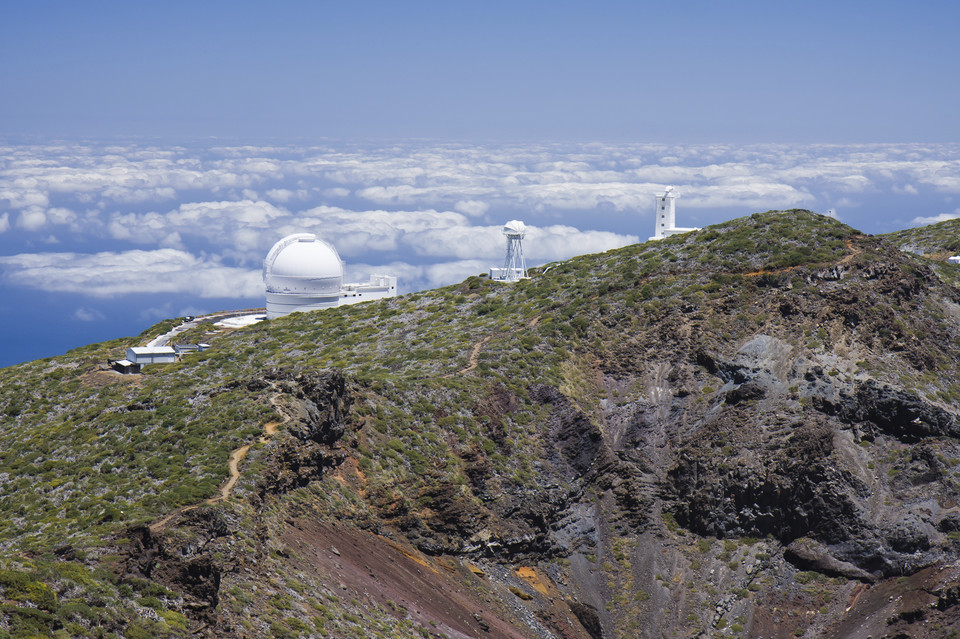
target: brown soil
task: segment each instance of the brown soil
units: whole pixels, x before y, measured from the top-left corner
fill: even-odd
[[[429,629],[434,629],[452,638],[489,637],[522,639],[526,636],[516,629],[519,620],[506,621],[510,612],[493,608],[485,599],[492,600],[486,580],[459,562],[429,558],[410,546],[397,543],[381,536],[332,523],[300,519],[290,521],[281,539],[296,552],[290,554],[298,564],[299,569],[318,575],[326,583],[339,584],[345,598],[353,598],[393,610],[398,618],[407,618]]]
[[[125,383],[137,386],[142,385],[143,375],[135,374],[122,374],[113,370],[98,369],[90,371],[81,375],[80,380],[83,387],[100,388],[119,383]]]
[[[863,252],[862,248],[859,247],[854,244],[852,239],[846,238],[845,244],[848,251],[851,251],[846,256],[839,261],[839,264],[844,265],[849,263]]]
[[[870,637],[908,637],[922,639],[937,637],[954,636],[959,624],[956,606],[956,590],[960,569],[956,566],[926,568],[910,576],[884,580],[873,586],[860,585],[852,594],[843,616],[823,633],[823,637],[851,639],[866,639]]]

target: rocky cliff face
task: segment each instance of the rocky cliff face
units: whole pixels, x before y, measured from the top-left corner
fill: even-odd
[[[252,441],[229,496],[195,508],[190,501],[113,535],[116,556],[91,551],[87,564],[111,566],[118,584],[156,583],[165,590],[159,609],[131,600],[132,612],[156,611],[152,632],[178,632],[164,615],[183,614],[183,631],[206,636],[689,637],[943,637],[960,631],[957,561],[960,550],[960,446],[957,402],[960,398],[960,293],[944,281],[943,269],[807,211],[757,215],[668,240],[571,260],[510,288],[472,278],[457,287],[374,305],[286,318],[216,339],[210,358],[175,371],[216,380],[190,401],[201,408],[227,398],[272,410],[274,427]]]

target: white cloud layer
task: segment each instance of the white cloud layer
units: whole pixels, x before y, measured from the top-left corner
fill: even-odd
[[[137,250],[118,252],[102,252],[93,254],[57,253],[20,254],[0,258],[0,268],[6,281],[11,284],[52,292],[77,293],[98,297],[113,297],[130,294],[186,293],[202,298],[224,297],[243,298],[258,298],[264,295],[260,272],[223,265],[214,260],[204,260],[183,251],[172,249],[158,249],[149,251]]]
[[[652,224],[653,195],[669,184],[678,187],[678,224],[695,227],[763,209],[805,207],[821,211],[842,206],[849,224],[869,197],[939,198],[938,209],[960,192],[960,145],[700,145],[683,147],[653,144],[518,145],[481,146],[407,143],[378,147],[352,145],[200,148],[81,144],[0,145],[0,250],[4,282],[43,290],[76,292],[101,297],[148,291],[210,297],[261,298],[260,262],[274,241],[292,232],[313,232],[335,244],[352,273],[392,272],[400,277],[403,291],[447,283],[499,264],[505,247],[500,225],[512,218],[526,221],[525,253],[531,265],[605,250],[645,239]],[[58,241],[64,252],[31,254],[27,250]],[[927,224],[957,215],[916,216],[913,224]]]
[[[43,210],[66,200],[121,215],[145,203],[158,212],[195,202],[261,200],[296,208],[301,202],[308,208],[354,197],[386,208],[453,210],[474,219],[502,209],[541,212],[553,210],[600,210],[652,212],[652,195],[671,183],[684,194],[683,206],[693,208],[737,206],[769,208],[815,204],[823,188],[839,193],[863,193],[889,186],[898,193],[915,194],[928,187],[944,193],[960,193],[960,151],[953,145],[750,146],[710,145],[675,147],[648,144],[618,145],[593,144],[561,148],[543,145],[490,147],[401,145],[381,148],[239,147],[193,151],[183,148],[52,146],[0,147],[8,161],[0,170],[0,208],[20,213],[31,208]]]

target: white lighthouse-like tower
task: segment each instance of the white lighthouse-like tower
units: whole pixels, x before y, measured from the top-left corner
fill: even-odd
[[[497,281],[508,282],[515,282],[528,277],[526,271],[522,244],[522,240],[525,235],[525,225],[522,221],[512,220],[504,225],[502,232],[506,237],[506,254],[503,268],[490,268],[490,278]]]
[[[655,235],[649,238],[651,240],[659,240],[672,235],[699,230],[698,228],[676,227],[676,210],[675,201],[679,196],[673,186],[667,186],[663,193],[655,196],[656,207],[655,214]]]

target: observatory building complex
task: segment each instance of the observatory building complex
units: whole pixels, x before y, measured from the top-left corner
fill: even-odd
[[[656,201],[655,222],[655,235],[649,238],[649,240],[659,240],[669,236],[699,230],[698,228],[692,228],[676,227],[676,218],[675,200],[680,194],[676,193],[673,186],[668,186],[662,194],[655,196]]]
[[[296,312],[316,310],[388,297],[397,296],[397,277],[373,274],[367,284],[344,284],[343,279],[343,264],[335,248],[330,244],[309,233],[300,233],[287,236],[276,243],[265,258],[263,268],[263,278],[266,289],[266,302],[267,318],[272,319]]]

